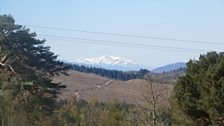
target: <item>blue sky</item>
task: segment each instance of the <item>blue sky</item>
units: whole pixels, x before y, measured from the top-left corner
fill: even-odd
[[[193,40],[217,42],[224,44],[224,15],[224,0],[109,0],[68,0],[64,1],[60,0],[18,0],[0,0],[0,14],[10,14],[16,19],[16,23],[23,25],[31,25],[64,28],[114,33],[140,35],[147,36]],[[78,58],[92,57],[96,57],[104,55],[109,55],[125,57],[143,65],[153,67],[181,61],[186,62],[190,59],[197,59],[200,54],[207,53],[205,52],[187,52],[179,50],[165,50],[149,48],[145,49],[141,48],[134,48],[108,45],[90,44],[84,43],[80,41],[72,41],[54,40],[46,38],[47,40],[46,45],[51,46],[52,51],[59,55],[60,59],[71,61]],[[224,46],[220,45],[193,43],[148,39],[113,36],[66,31],[58,31],[50,29],[45,29],[30,27],[31,31],[37,32],[37,34],[55,35],[103,40],[117,41],[133,43],[137,43],[154,45],[178,47],[208,50],[223,51]]]

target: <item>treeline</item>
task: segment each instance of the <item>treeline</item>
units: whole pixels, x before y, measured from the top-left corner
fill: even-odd
[[[138,79],[143,79],[146,74],[150,73],[150,71],[146,69],[142,69],[138,71],[130,71],[126,72],[115,70],[109,70],[101,68],[92,67],[88,67],[83,65],[69,64],[68,63],[65,65],[70,66],[71,66],[72,69],[80,72],[91,73],[93,73],[100,76],[109,78],[114,79],[127,81],[128,80],[135,79],[140,78]]]
[[[151,73],[147,74],[150,75],[147,77],[150,77],[152,82],[158,83],[161,84],[175,84],[176,82],[179,78],[180,77],[184,76],[186,72],[186,68],[181,68],[167,72],[159,73]]]
[[[175,70],[170,71],[168,72],[158,73],[154,73],[146,69],[141,69],[138,71],[127,71],[127,72],[115,70],[109,70],[101,68],[91,67],[86,66],[82,65],[72,64],[66,63],[66,66],[71,66],[72,69],[80,72],[91,73],[93,73],[100,76],[105,77],[112,79],[122,80],[125,81],[133,79],[145,79],[143,78],[147,75],[150,75],[152,79],[153,82],[162,83],[175,83],[178,78],[184,75],[186,68],[182,68]]]
[[[117,100],[113,100],[110,102],[105,103],[94,100],[90,101],[86,101],[82,100],[77,101],[72,99],[65,99],[67,100],[62,100],[57,102],[56,106],[57,106],[56,112],[49,118],[45,120],[42,123],[42,125],[51,126],[106,126],[127,126],[148,125],[152,125],[152,111],[145,107],[141,106],[141,108],[133,105],[127,104],[125,102],[121,102]],[[156,125],[160,125],[167,126],[171,125],[171,115],[170,111],[166,108],[161,108],[161,109],[156,112],[158,112],[156,116]],[[144,110],[148,110],[147,114]]]

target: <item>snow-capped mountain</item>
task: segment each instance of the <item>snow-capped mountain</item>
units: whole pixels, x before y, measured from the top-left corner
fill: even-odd
[[[75,63],[80,65],[84,65],[86,66],[102,68],[106,69],[115,70],[126,71],[137,70],[141,70],[139,69],[144,68],[142,66],[128,59],[120,57],[110,56],[100,56],[102,57],[93,58],[79,59],[75,60]]]
[[[166,65],[165,66],[159,67],[152,69],[153,68],[143,66],[132,61],[132,60],[120,57],[112,56],[100,56],[102,57],[92,58],[85,58],[77,59],[73,62],[71,63],[75,64],[82,65],[89,67],[93,67],[102,68],[110,70],[128,71],[137,71],[141,69],[146,69],[150,70],[155,73],[170,72],[168,71],[176,70],[180,68],[186,68],[186,63],[180,62],[175,63]]]
[[[153,69],[152,72],[156,73],[169,72],[169,71],[176,70],[182,68],[186,68],[186,63],[180,62],[176,63],[170,64],[164,66]]]

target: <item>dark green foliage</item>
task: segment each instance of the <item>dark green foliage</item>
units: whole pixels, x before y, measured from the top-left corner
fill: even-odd
[[[143,106],[137,106],[124,103],[126,102],[121,102],[117,100],[113,100],[110,102],[105,102],[107,103],[96,101],[97,100],[89,101],[85,101],[83,100],[75,101],[67,99],[66,100],[62,100],[57,103],[57,109],[51,119],[55,121],[54,122],[48,125],[61,126],[133,126],[146,125],[151,126],[151,119],[146,115],[151,112],[149,110]],[[169,109],[165,108],[162,108],[158,110],[158,119],[157,124],[163,126],[167,126],[171,125],[170,118],[170,113]]]
[[[167,72],[159,73],[149,73],[149,75],[151,79],[152,82],[163,84],[175,84],[179,77],[184,76],[186,71],[186,70],[185,68],[181,68],[179,69]]]
[[[178,78],[179,77],[184,75],[186,70],[185,68],[181,68],[176,70],[171,71],[162,73],[155,73],[148,71],[150,70],[145,69],[141,69],[138,71],[126,71],[128,72],[113,70],[109,70],[101,68],[92,67],[82,66],[84,65],[69,64],[67,62],[66,66],[71,66],[73,70],[75,70],[81,72],[89,73],[93,73],[100,76],[105,77],[112,79],[121,80],[125,81],[133,79],[145,79],[143,78],[147,75],[149,75],[154,79],[151,81],[158,83],[164,83],[174,84]]]
[[[57,121],[52,125],[59,126],[87,126],[121,126],[128,125],[126,118],[127,117],[130,106],[129,104],[118,102],[120,101],[115,100],[109,103],[98,102],[94,100],[89,102],[87,102],[82,100],[78,101],[67,100],[58,102],[58,109],[54,117],[55,117]]]
[[[100,76],[109,78],[114,79],[127,81],[128,80],[135,79],[140,78],[138,79],[143,79],[146,74],[150,73],[151,72],[145,69],[142,69],[138,71],[130,71],[126,72],[115,70],[109,70],[101,68],[92,67],[82,66],[84,65],[79,66],[81,65],[71,64],[67,64],[67,66],[72,66],[72,69],[80,72],[90,73],[94,73]]]
[[[1,117],[5,117],[7,118],[1,118],[2,124],[8,125],[11,123],[18,121],[16,117],[9,121],[8,117],[12,115],[16,116],[19,112],[27,114],[23,115],[31,122],[27,125],[36,125],[41,120],[43,116],[52,114],[54,107],[55,99],[60,92],[61,87],[59,84],[52,82],[53,75],[63,72],[66,70],[62,62],[57,61],[57,55],[51,52],[49,47],[44,46],[45,40],[41,40],[37,39],[35,33],[30,33],[28,29],[20,25],[16,25],[14,20],[11,16],[5,15],[0,15],[0,82],[1,112]],[[10,110],[4,106],[9,106]],[[15,125],[14,123],[9,125]]]
[[[220,125],[224,124],[224,53],[209,52],[205,55],[201,55],[198,60],[190,60],[187,64],[187,68],[186,75],[180,78],[177,82],[177,84],[174,89],[174,100],[178,107],[186,116],[190,118],[194,125]]]

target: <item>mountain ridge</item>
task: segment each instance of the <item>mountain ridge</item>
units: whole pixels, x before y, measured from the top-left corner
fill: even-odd
[[[122,57],[112,56],[104,55],[106,56],[103,56],[95,58],[88,58],[76,59],[74,63],[79,64],[77,65],[82,65],[90,67],[95,67],[102,68],[110,70],[114,70],[127,71],[137,71],[144,68],[144,67],[139,64],[136,63],[131,60]]]
[[[77,59],[73,62],[71,62],[69,63],[76,64],[82,66],[100,68],[110,70],[115,70],[127,72],[125,71],[138,71],[142,69],[146,69],[149,70],[154,73],[159,73],[168,72],[182,68],[186,68],[186,63],[182,62],[180,62],[169,64],[152,69],[152,68],[141,65],[129,59],[121,57],[115,56],[103,55],[105,56],[102,56],[94,58],[85,58]]]
[[[178,62],[176,63],[168,64],[164,66],[158,67],[152,70],[151,71],[155,73],[159,73],[168,72],[182,68],[186,68],[186,66],[187,68],[186,63],[182,62]]]

